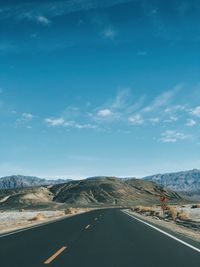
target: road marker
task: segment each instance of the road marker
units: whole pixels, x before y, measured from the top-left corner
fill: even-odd
[[[88,225],[84,228],[87,229],[91,226],[89,225]]]
[[[63,247],[55,253],[44,262],[44,264],[49,264],[57,257],[66,249],[67,249],[67,247]]]
[[[160,232],[173,239],[179,242],[188,247],[189,247],[194,250],[200,253],[200,249],[194,246],[193,246],[186,242],[166,232],[165,231],[158,228],[154,226],[149,223],[147,223],[147,222],[140,219],[131,214],[130,214],[126,211],[121,211],[123,212],[127,215],[144,224],[145,224],[150,227]]]

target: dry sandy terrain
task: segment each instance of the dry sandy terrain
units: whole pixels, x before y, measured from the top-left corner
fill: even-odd
[[[69,216],[70,216],[84,212],[89,211],[89,209],[67,209],[69,210],[57,211],[44,211],[46,210],[38,211],[6,211],[0,212],[0,234],[19,229],[51,221]]]
[[[184,214],[184,217],[180,220],[178,216],[175,218],[169,218],[167,219],[163,218],[162,211],[160,207],[153,207],[153,210],[157,212],[158,216],[152,215],[151,212],[146,211],[144,212],[137,211],[133,208],[127,211],[131,214],[149,222],[165,228],[178,233],[194,240],[200,242],[200,206],[197,207],[199,208],[190,208],[193,206],[189,205],[185,205],[183,206],[176,206],[175,208],[178,214]],[[192,227],[195,225],[196,226],[197,224],[197,228]]]

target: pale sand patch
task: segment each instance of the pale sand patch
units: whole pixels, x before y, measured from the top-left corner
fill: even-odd
[[[6,211],[0,212],[0,234],[6,233],[8,232],[17,230],[33,226],[48,222],[49,222],[62,218],[68,217],[85,212],[89,211],[91,209],[76,209],[76,212],[74,209],[73,212],[69,213],[64,210],[56,211],[44,211],[46,210],[38,211]]]

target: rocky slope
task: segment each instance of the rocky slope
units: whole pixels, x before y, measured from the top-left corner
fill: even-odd
[[[145,177],[144,179],[148,181],[153,181],[159,184],[176,191],[183,192],[199,192],[200,190],[200,170],[194,169],[195,170],[184,171],[173,173],[159,174],[151,176]]]
[[[57,206],[61,205],[74,206],[96,206],[123,205],[127,205],[159,203],[160,196],[167,196],[168,199],[175,202],[180,200],[181,198],[178,194],[155,183],[139,179],[131,179],[125,180],[112,177],[102,177],[94,179],[88,179],[76,181],[72,181],[67,183],[55,185],[38,187],[9,190],[0,190],[0,208],[9,207],[18,207],[22,208],[26,207],[49,206]]]
[[[10,189],[21,188],[37,186],[53,184],[60,184],[64,182],[70,181],[72,181],[68,179],[68,180],[61,179],[49,180],[42,178],[35,177],[31,176],[13,175],[12,176],[8,176],[0,178],[0,189]]]

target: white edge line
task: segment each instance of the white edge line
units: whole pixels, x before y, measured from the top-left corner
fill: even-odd
[[[182,240],[162,230],[142,220],[138,218],[133,215],[128,213],[128,212],[122,210],[122,212],[123,212],[127,215],[142,223],[147,225],[152,228],[160,232],[173,239],[183,244],[200,253],[200,249],[197,248]]]

